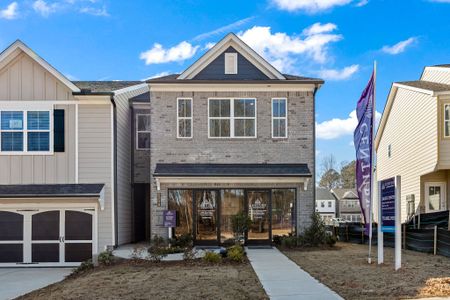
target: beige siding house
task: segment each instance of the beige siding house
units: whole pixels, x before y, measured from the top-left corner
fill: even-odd
[[[0,53],[0,227],[6,230],[0,230],[0,266],[38,265],[43,266],[75,265],[110,246],[131,242],[131,195],[130,136],[129,131],[131,119],[128,99],[149,90],[147,85],[140,82],[72,82],[45,61],[19,40]]]
[[[377,156],[377,180],[381,180],[399,175],[401,176],[401,220],[404,221],[414,214],[449,210],[450,158],[450,65],[440,65],[425,68],[420,80],[404,82],[396,82],[392,86],[376,137],[375,144]]]

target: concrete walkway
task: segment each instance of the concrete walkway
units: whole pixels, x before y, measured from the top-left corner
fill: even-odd
[[[72,269],[68,268],[6,268],[4,269],[0,268],[0,300],[12,299],[60,281],[72,272]]]
[[[294,299],[298,300],[305,299],[311,300],[320,299],[326,300],[337,299],[343,299],[336,293],[315,279],[283,254],[277,248],[265,249],[250,249],[246,248],[247,254],[253,268],[270,299]]]

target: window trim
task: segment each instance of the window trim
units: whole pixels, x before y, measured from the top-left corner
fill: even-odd
[[[177,121],[176,125],[177,139],[192,139],[193,137],[193,98],[189,97],[177,97],[176,113]],[[189,117],[179,117],[179,100],[189,100],[191,104],[191,116]],[[184,137],[179,135],[179,121],[182,120],[191,120],[191,135],[188,137]]]
[[[226,52],[224,55],[224,74],[227,75],[234,75],[238,74],[238,53],[236,52]],[[227,57],[231,57],[232,55],[234,58],[233,71],[227,70]]]
[[[286,97],[276,97],[271,99],[271,135],[272,139],[287,139],[288,137],[288,101]],[[275,100],[285,100],[286,109],[285,116],[286,117],[274,117],[273,105],[274,101]],[[281,136],[277,137],[274,136],[274,122],[275,118],[277,120],[285,120],[286,125],[285,128],[285,136]]]
[[[424,187],[425,207],[425,211],[426,213],[443,211],[447,210],[447,194],[446,196],[447,190],[447,186],[446,182],[425,182]],[[441,192],[441,197],[439,205],[442,208],[439,210],[430,210],[429,207],[429,195],[428,191],[430,186],[437,186],[441,187],[442,193]]]
[[[19,111],[23,113],[23,129],[14,131],[15,132],[23,132],[23,151],[2,151],[1,148],[1,132],[12,132],[12,130],[2,130],[0,126],[0,156],[8,156],[39,155],[54,155],[54,147],[53,143],[54,135],[54,126],[53,121],[54,117],[53,115],[54,109],[53,105],[52,105],[48,107],[42,106],[31,106],[27,108],[23,108],[23,106],[19,106],[9,107],[4,108],[0,107],[0,123],[1,121],[1,112],[6,111]],[[49,132],[49,151],[28,151],[28,132]],[[28,130],[28,112],[35,112],[38,111],[49,112],[49,130]]]
[[[443,103],[442,117],[443,123],[442,121],[443,128],[442,135],[444,139],[450,139],[450,135],[446,135],[445,131],[446,127],[446,122],[449,122],[450,124],[450,119],[448,120],[445,119],[445,112],[446,106],[450,106],[450,103],[446,102],[448,103]]]
[[[151,149],[149,148],[140,148],[139,145],[139,133],[147,133],[151,134],[151,130],[149,131],[139,131],[138,128],[138,124],[139,116],[149,116],[151,119],[151,117],[150,113],[138,113],[137,112],[135,121],[136,131],[136,150],[141,151],[147,151]]]
[[[257,139],[257,127],[258,129],[257,122],[258,117],[257,104],[257,98],[249,97],[209,97],[208,100],[207,110],[208,122],[207,126],[208,128],[208,139]],[[255,117],[234,117],[234,100],[255,100]],[[210,119],[230,120],[230,136],[224,137],[215,137],[211,136],[210,131]],[[230,117],[210,117],[210,100],[230,100]],[[255,121],[255,132],[254,136],[235,136],[235,127],[234,120],[236,119],[247,119]]]

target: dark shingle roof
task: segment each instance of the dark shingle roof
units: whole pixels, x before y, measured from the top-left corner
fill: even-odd
[[[108,93],[112,93],[113,91],[117,90],[131,86],[144,83],[145,82],[139,81],[71,81],[82,90],[82,94]]]
[[[316,187],[316,197],[315,195],[316,200],[335,200],[334,196],[332,194],[328,189],[319,187]]]
[[[421,89],[429,90],[435,92],[437,92],[450,91],[450,85],[432,82],[428,81],[418,80],[416,81],[412,81],[398,82],[396,83],[400,84]]]
[[[145,82],[152,83],[240,83],[244,82],[249,83],[294,83],[292,82],[299,83],[317,83],[321,84],[325,82],[322,79],[305,77],[285,74],[282,75],[285,76],[286,80],[272,79],[248,80],[220,80],[198,79],[177,79],[180,74],[173,74],[165,76],[150,79]]]
[[[160,163],[156,165],[154,176],[167,177],[185,176],[192,177],[200,176],[223,177],[310,177],[311,173],[307,165],[308,164],[192,164]]]
[[[150,101],[150,92],[147,92],[136,96],[129,99],[130,102],[135,103],[149,103]]]
[[[439,65],[435,65],[435,67],[439,67],[450,68],[450,64],[437,64]]]
[[[0,185],[0,198],[13,198],[36,197],[98,197],[104,187],[104,184],[28,184],[24,185]]]
[[[356,189],[338,188],[334,189],[331,190],[331,191],[335,196],[338,200],[348,199],[352,199],[356,200],[359,199],[357,195],[358,195]]]

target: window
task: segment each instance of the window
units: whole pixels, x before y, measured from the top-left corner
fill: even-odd
[[[389,144],[388,147],[388,158],[391,158],[391,144]]]
[[[427,214],[429,212],[441,211],[446,210],[446,185],[443,181],[442,183],[427,183],[425,184],[426,210]]]
[[[192,128],[193,124],[192,119],[192,99],[188,98],[178,98],[177,101],[177,138],[192,138]]]
[[[331,208],[332,206],[332,201],[328,201],[328,208]]]
[[[445,104],[444,107],[444,137],[450,137],[450,104]]]
[[[138,114],[136,115],[137,129],[137,137],[136,139],[137,145],[136,145],[138,150],[149,150],[150,148],[150,115],[148,114]]]
[[[209,110],[208,114],[209,124],[209,138],[256,138],[256,99],[209,99]]]
[[[6,110],[0,112],[0,128],[1,152],[18,154],[16,152],[29,153],[27,152],[40,153],[47,153],[51,152],[51,123],[51,115],[49,110],[23,111],[19,110],[13,111],[4,111]]]
[[[321,201],[321,207],[324,208],[325,206],[325,202],[323,201]]]
[[[225,53],[225,59],[224,66],[225,70],[224,71],[225,74],[237,74],[238,72],[238,60],[237,53]]]
[[[287,99],[272,99],[272,137],[275,138],[286,138],[287,136]]]

